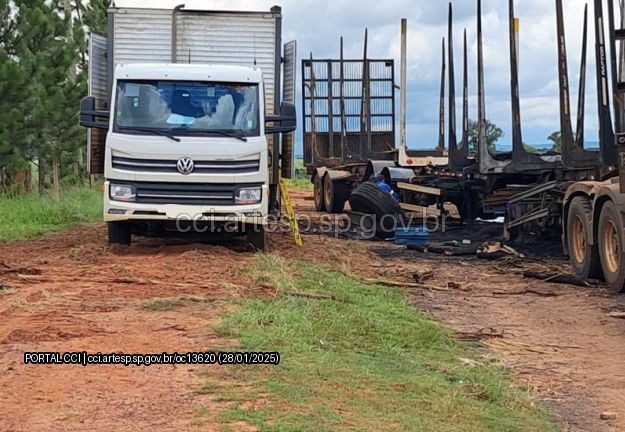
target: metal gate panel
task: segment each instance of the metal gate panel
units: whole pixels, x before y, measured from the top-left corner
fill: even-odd
[[[302,61],[302,81],[305,165],[309,170],[321,166],[329,167],[364,162],[374,159],[383,160],[392,160],[396,157],[395,146],[395,109],[394,64],[393,60],[325,60],[307,59]],[[368,68],[368,73],[363,75],[363,65]]]

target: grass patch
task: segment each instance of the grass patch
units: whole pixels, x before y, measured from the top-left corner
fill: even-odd
[[[85,188],[73,188],[64,191],[59,201],[49,196],[29,195],[31,196],[0,197],[0,212],[2,219],[0,226],[0,242],[18,240],[27,238],[79,224],[96,221],[102,219],[102,191]]]
[[[306,169],[304,165],[304,161],[301,159],[295,159],[295,177],[292,179],[285,179],[286,184],[290,188],[302,189],[309,190],[313,190],[313,185],[310,180],[310,176],[306,175]]]
[[[285,179],[286,184],[290,188],[300,189],[311,190],[313,189],[313,185],[310,180],[309,176],[301,174],[292,179]]]
[[[243,367],[234,369],[237,383],[246,382],[254,389],[247,394],[241,389],[223,418],[227,428],[235,422],[247,422],[262,431],[395,430],[476,432],[487,431],[555,431],[559,429],[549,422],[547,413],[535,404],[524,390],[514,385],[500,365],[466,362],[474,356],[470,350],[454,339],[451,331],[413,308],[400,290],[362,284],[344,275],[311,263],[286,261],[274,255],[258,255],[252,266],[252,276],[259,282],[273,284],[283,295],[293,290],[332,296],[329,300],[309,299],[285,295],[272,299],[244,299],[238,311],[225,316],[222,324],[225,335],[239,338],[245,351],[280,351],[283,362],[277,367]],[[267,395],[259,402],[256,397],[259,393]],[[210,384],[217,395],[222,390]]]
[[[207,298],[199,296],[186,295],[184,296],[164,298],[155,298],[148,300],[143,303],[143,308],[148,310],[155,311],[170,311],[184,306],[190,303],[206,303],[210,301]]]

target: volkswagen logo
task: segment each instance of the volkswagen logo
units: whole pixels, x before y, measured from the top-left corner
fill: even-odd
[[[192,173],[193,172],[195,167],[194,162],[193,160],[187,157],[182,157],[184,158],[179,159],[177,163],[177,168],[180,173],[184,175],[188,175]]]

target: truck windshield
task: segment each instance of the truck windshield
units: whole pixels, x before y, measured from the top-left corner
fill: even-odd
[[[213,135],[247,137],[260,136],[259,117],[259,92],[257,84],[246,84],[176,81],[118,81],[115,114],[115,132],[136,134],[151,131],[165,132],[176,136],[193,135]]]

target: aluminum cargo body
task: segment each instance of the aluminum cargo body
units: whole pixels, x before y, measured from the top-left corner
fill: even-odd
[[[274,7],[271,11],[261,12],[201,11],[181,9],[168,10],[158,9],[114,8],[109,11],[109,37],[111,28],[113,37],[112,56],[113,66],[120,63],[179,63],[220,64],[246,66],[256,65],[262,69],[265,83],[267,114],[274,114],[274,104],[280,99],[275,89],[280,87],[281,45],[281,7]]]
[[[106,109],[110,104],[113,72],[116,65],[122,63],[181,63],[235,65],[252,67],[256,66],[262,68],[265,90],[266,115],[275,115],[281,101],[295,102],[295,68],[296,46],[294,40],[285,46],[283,59],[282,34],[282,12],[280,6],[275,6],[268,11],[256,12],[187,10],[180,6],[174,9],[134,8],[110,8],[108,12],[108,38],[92,34],[90,38],[90,52],[89,87],[90,95],[95,96],[98,109]],[[92,175],[101,173],[103,166],[104,134],[90,133],[90,166]],[[288,178],[292,167],[292,136],[285,136],[287,154],[284,159],[283,175]],[[276,137],[268,137],[271,144]]]

